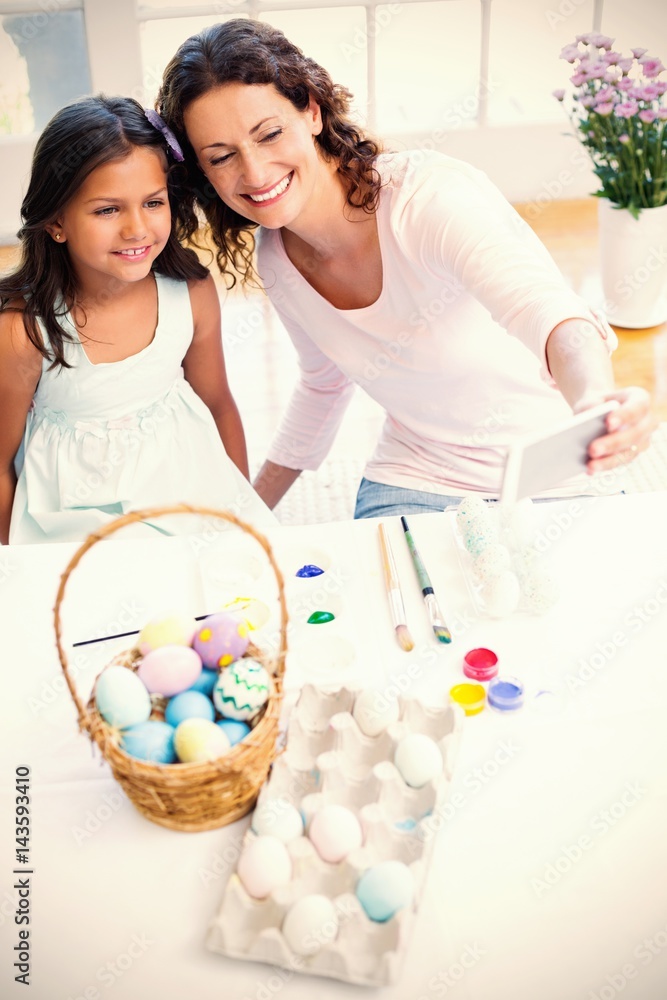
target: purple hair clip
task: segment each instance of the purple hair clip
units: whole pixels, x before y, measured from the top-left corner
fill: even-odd
[[[158,113],[154,109],[148,108],[143,111],[147,119],[157,130],[161,132],[175,160],[180,162],[184,161],[184,155],[181,147],[173,132],[166,124]]]

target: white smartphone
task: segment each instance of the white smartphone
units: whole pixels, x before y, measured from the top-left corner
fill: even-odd
[[[552,430],[524,437],[509,448],[505,463],[500,502],[510,505],[524,497],[537,495],[584,471],[587,460],[587,448],[593,440],[607,433],[606,416],[619,405],[616,399],[586,410]]]

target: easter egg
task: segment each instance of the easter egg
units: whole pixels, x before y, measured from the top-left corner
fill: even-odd
[[[505,570],[509,569],[511,565],[511,558],[509,550],[506,546],[498,542],[491,542],[474,558],[473,567],[475,574],[479,580],[484,582],[498,576]]]
[[[230,719],[219,719],[216,724],[220,727],[227,737],[231,746],[235,745],[244,739],[251,731],[250,727],[246,722]]]
[[[204,668],[193,683],[187,690],[197,691],[209,697],[210,698],[218,676],[218,671]]]
[[[284,843],[275,836],[263,835],[255,838],[248,842],[240,855],[237,867],[237,874],[247,893],[255,899],[265,899],[275,889],[288,883],[292,875],[292,862]]]
[[[499,618],[513,613],[518,606],[521,594],[519,581],[517,576],[512,570],[505,570],[497,576],[487,581],[483,586],[481,592],[481,597],[485,604],[487,612],[490,616]]]
[[[322,806],[315,814],[311,821],[308,833],[309,838],[320,856],[323,860],[332,863],[338,863],[363,844],[363,835],[360,823],[355,814],[349,809],[341,805],[331,803]]]
[[[547,611],[558,601],[559,595],[558,584],[549,574],[539,568],[535,568],[527,576],[523,582],[523,592],[527,607],[532,611],[539,614]]]
[[[190,718],[202,718],[214,721],[215,711],[212,701],[202,693],[194,690],[186,690],[171,698],[166,707],[165,714],[165,719],[167,723],[174,727],[178,726],[184,720]]]
[[[179,760],[184,763],[193,763],[217,759],[228,751],[230,747],[229,742],[223,731],[213,722],[207,719],[199,718],[189,718],[180,723],[175,729],[174,746]]]
[[[356,895],[368,917],[375,922],[384,922],[392,918],[397,911],[410,905],[414,896],[415,887],[412,872],[404,863],[394,860],[381,862],[366,870],[361,876],[356,887]]]
[[[455,516],[457,525],[462,534],[464,534],[468,525],[472,519],[479,515],[485,516],[488,509],[486,503],[479,495],[474,494],[470,494],[463,497],[457,506]]]
[[[174,744],[174,727],[164,722],[151,719],[123,730],[121,737],[121,746],[124,751],[133,757],[158,764],[170,764],[177,760]]]
[[[251,658],[244,658],[232,664],[220,673],[213,691],[213,700],[220,713],[226,717],[243,721],[249,721],[258,713],[268,699],[270,679],[268,673],[260,663]]]
[[[194,618],[176,613],[172,613],[153,618],[141,629],[135,646],[143,656],[155,649],[167,645],[176,645],[189,646],[197,628],[197,623]]]
[[[394,756],[394,763],[406,783],[411,787],[420,788],[438,777],[443,772],[443,763],[442,754],[437,744],[429,737],[421,733],[411,733],[403,738],[398,744]]]
[[[255,598],[245,597],[238,597],[233,600],[223,605],[222,610],[227,613],[231,614],[245,622],[249,630],[257,630],[267,623],[270,617],[270,611],[267,605]]]
[[[193,684],[201,672],[202,666],[200,656],[190,647],[175,645],[166,645],[149,652],[140,662],[137,673],[149,692],[169,697],[184,691]]]
[[[463,537],[465,546],[472,556],[476,557],[491,543],[497,541],[498,531],[496,526],[488,513],[477,515],[469,521],[465,529]]]
[[[131,669],[118,665],[107,667],[98,678],[95,688],[95,703],[100,714],[110,725],[120,728],[131,726],[146,721],[151,713],[151,702],[149,693],[142,681]]]
[[[399,720],[399,708],[398,701],[394,698],[389,698],[377,691],[367,689],[360,692],[355,699],[352,714],[360,729],[365,735],[374,737],[385,731],[389,725]]]
[[[235,615],[221,612],[205,618],[193,639],[192,645],[200,656],[204,666],[210,669],[215,669],[227,666],[243,655],[247,648],[249,643],[247,623]]]
[[[304,831],[304,825],[302,816],[298,809],[284,798],[264,798],[260,804],[255,808],[251,825],[254,832],[260,835],[271,835],[286,843],[302,835]]]
[[[310,894],[295,901],[285,915],[281,929],[288,946],[296,955],[307,956],[314,955],[325,945],[335,940],[338,933],[338,919],[332,900],[321,894]]]

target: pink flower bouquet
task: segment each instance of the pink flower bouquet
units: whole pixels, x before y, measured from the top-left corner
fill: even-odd
[[[570,79],[574,88],[569,116],[577,136],[589,154],[601,186],[595,195],[609,200],[620,208],[626,208],[637,218],[642,208],[658,207],[667,203],[667,107],[664,102],[667,82],[659,78],[666,71],[660,59],[648,55],[646,49],[634,48],[628,58],[612,49],[614,39],[593,32],[578,36],[560,52],[560,57],[573,65],[574,72]],[[566,95],[565,90],[555,90],[553,95],[563,103]]]

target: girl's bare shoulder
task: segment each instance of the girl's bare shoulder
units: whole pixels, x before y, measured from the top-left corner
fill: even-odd
[[[9,301],[0,312],[0,357],[5,365],[28,365],[37,371],[41,370],[42,360],[42,355],[28,335],[24,316],[26,304],[23,299],[15,299]]]

